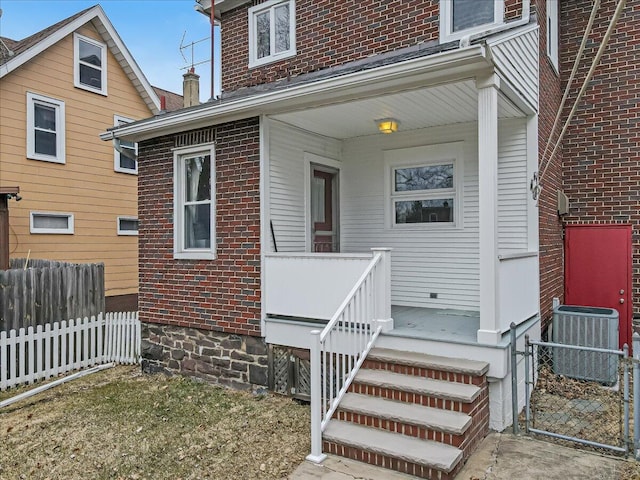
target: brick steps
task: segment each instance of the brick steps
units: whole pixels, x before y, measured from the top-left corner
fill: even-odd
[[[323,448],[325,452],[343,456],[423,478],[444,480],[453,478],[471,452],[488,431],[488,389],[486,379],[487,363],[382,349],[372,349],[324,433]]]

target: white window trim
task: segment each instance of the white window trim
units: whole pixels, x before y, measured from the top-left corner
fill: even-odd
[[[124,220],[138,221],[138,217],[128,216],[118,216],[117,219],[117,234],[120,236],[136,236],[140,233],[139,232],[138,230],[122,230],[121,227],[121,221]]]
[[[114,146],[114,171],[127,174],[138,175],[138,163],[136,159],[136,169],[128,169],[121,166],[120,157],[120,153]],[[123,123],[130,123],[135,120],[117,115],[114,115],[114,126],[118,127]],[[134,143],[135,152],[136,158],[138,153],[138,144]]]
[[[174,149],[173,176],[174,189],[173,191],[174,199],[173,205],[174,259],[199,259],[214,260],[216,257],[216,239],[215,235],[216,205],[215,203],[216,195],[215,151],[214,144],[205,144],[192,147]],[[183,198],[183,171],[181,167],[181,160],[186,157],[193,157],[195,154],[210,155],[211,163],[211,197],[210,204],[211,208],[210,225],[210,248],[193,248],[185,249],[183,245],[184,239],[183,224],[183,205],[181,200]]]
[[[27,122],[27,158],[37,160],[63,164],[66,162],[65,155],[65,102],[29,92],[27,92],[27,110],[26,114]],[[36,103],[55,108],[56,116],[56,155],[54,156],[36,153],[35,148],[35,127],[34,108]]]
[[[390,229],[413,230],[436,229],[462,229],[464,171],[463,142],[453,142],[444,144],[439,144],[384,151],[385,179],[385,228]],[[398,168],[435,165],[439,165],[452,162],[454,171],[454,187],[450,189],[438,189],[425,195],[424,191],[412,192],[394,193],[394,170]],[[423,199],[430,197],[441,198],[446,195],[454,198],[453,212],[454,216],[454,222],[432,222],[396,224],[395,219],[395,201],[403,199],[409,200],[418,198]]]
[[[64,234],[69,235],[74,234],[74,215],[70,213],[56,212],[30,211],[30,234]],[[68,218],[68,229],[41,228],[34,227],[34,216],[64,217]]]
[[[295,0],[271,0],[264,3],[251,7],[248,12],[249,40],[249,68],[252,68],[282,60],[296,55],[297,51],[296,44],[296,23]],[[257,14],[266,10],[270,10],[271,20],[273,17],[274,7],[284,3],[289,3],[290,25],[290,49],[284,52],[276,53],[258,59],[255,44],[256,39],[255,30],[256,25],[255,20]],[[271,46],[275,45],[274,38],[275,33],[273,28],[271,28],[272,36]]]
[[[107,97],[107,45],[91,38],[75,33],[74,34],[74,83],[75,87],[103,95]],[[80,72],[79,43],[81,40],[94,45],[101,49],[101,66],[99,67],[101,71],[101,87],[100,89],[89,86],[80,82]],[[99,68],[93,65],[92,65],[92,68]]]
[[[547,37],[546,41],[547,45],[547,55],[551,62],[557,73],[559,72],[559,61],[558,50],[559,46],[558,31],[559,26],[558,9],[558,0],[547,0],[546,5],[546,21]]]
[[[453,9],[452,0],[439,0],[440,16],[440,43],[446,43],[452,41],[458,40],[466,36],[486,31],[494,27],[504,23],[504,0],[494,0],[494,22],[480,25],[456,32],[453,32]]]

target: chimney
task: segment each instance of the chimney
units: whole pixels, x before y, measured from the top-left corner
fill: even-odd
[[[188,107],[200,104],[199,99],[199,80],[200,76],[195,73],[195,70],[192,66],[183,76],[183,107]]]

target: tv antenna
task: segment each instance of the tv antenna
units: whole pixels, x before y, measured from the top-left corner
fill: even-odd
[[[208,63],[212,60],[209,59],[198,61],[195,60],[195,45],[199,44],[203,42],[209,41],[211,37],[206,37],[199,40],[193,41],[185,44],[186,30],[185,30],[182,37],[180,44],[179,50],[182,57],[186,65],[186,66],[179,68],[182,70],[189,70],[194,68],[195,66]],[[190,61],[185,55],[185,50],[190,50]]]

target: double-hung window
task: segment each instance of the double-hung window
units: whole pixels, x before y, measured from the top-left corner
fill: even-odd
[[[460,208],[461,174],[461,165],[459,143],[429,146],[387,151],[385,155],[387,167],[387,189],[389,201],[389,227],[404,227],[408,225],[435,224],[452,226],[459,223]]]
[[[107,62],[107,54],[106,45],[90,38],[75,33],[74,36],[74,83],[76,87],[105,95],[107,95],[107,84],[106,80]]]
[[[296,54],[295,15],[295,0],[272,0],[249,8],[249,67],[251,68],[292,56]]]
[[[28,92],[27,97],[27,158],[57,163],[65,163],[65,102]]]
[[[464,36],[482,32],[503,23],[504,17],[504,0],[440,0],[439,4],[440,8],[440,39],[441,43],[458,40]]]
[[[114,149],[114,170],[118,172],[133,174],[137,174],[137,143],[123,140],[117,140],[118,144],[118,148]],[[133,120],[115,115],[114,116],[114,124],[116,127],[132,122]]]
[[[174,257],[186,259],[215,259],[215,163],[213,146],[198,146],[174,151]]]

